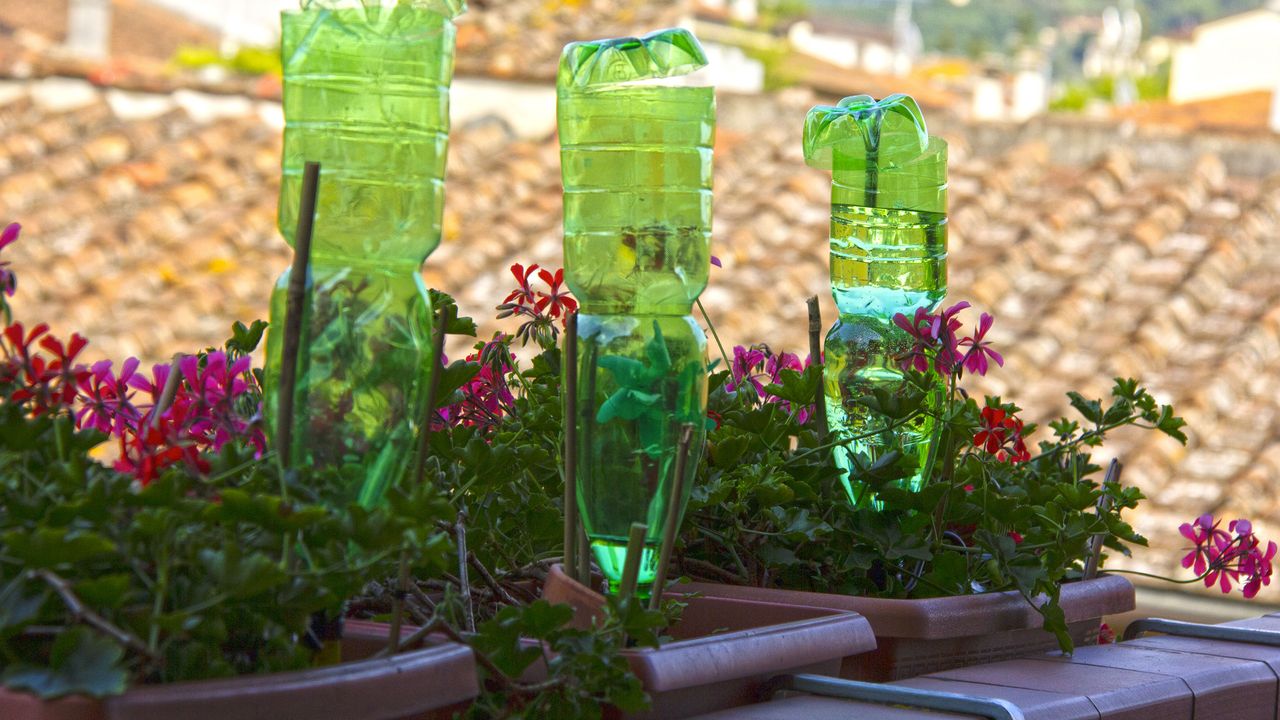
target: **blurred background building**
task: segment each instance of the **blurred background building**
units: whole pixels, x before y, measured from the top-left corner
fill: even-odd
[[[726,345],[760,343],[795,352],[805,347],[805,297],[819,294],[827,320],[834,318],[827,278],[828,176],[804,166],[799,137],[807,108],[853,94],[912,93],[951,146],[951,294],[997,316],[992,335],[1008,362],[979,389],[1014,399],[1039,421],[1066,412],[1066,390],[1101,396],[1115,376],[1138,376],[1191,422],[1188,447],[1133,434],[1107,448],[1127,461],[1126,477],[1152,498],[1133,519],[1154,547],[1125,562],[1138,570],[1180,574],[1178,524],[1206,512],[1259,519],[1266,534],[1280,532],[1280,233],[1280,5],[1253,0],[1033,0],[473,0],[460,25],[444,242],[423,268],[426,283],[455,295],[485,334],[513,328],[491,318],[511,283],[511,263],[561,265],[561,208],[553,85],[558,52],[566,42],[685,24],[705,40],[712,63],[701,78],[719,87],[714,253],[723,260],[703,298]],[[89,336],[92,359],[137,356],[151,362],[222,341],[232,321],[265,317],[269,290],[291,255],[275,229],[281,122],[276,15],[284,0],[0,0],[0,221],[24,223],[23,240],[4,251],[20,274],[18,316]]]

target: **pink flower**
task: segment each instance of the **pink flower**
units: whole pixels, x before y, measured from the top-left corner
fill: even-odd
[[[896,313],[891,321],[907,333],[912,338],[913,342],[911,349],[899,360],[899,365],[904,371],[912,369],[922,373],[929,370],[929,357],[928,352],[935,347],[935,338],[932,333],[932,326],[934,318],[923,308],[917,308],[911,321],[902,313]]]
[[[111,361],[103,360],[91,366],[89,375],[79,381],[79,396],[80,408],[75,415],[77,428],[92,428],[107,434],[122,433],[128,428],[136,428],[141,415],[131,402],[130,382],[139,364],[138,358],[129,358],[122,367],[119,378],[113,374]]]
[[[1261,541],[1253,531],[1252,523],[1244,518],[1229,522],[1228,530],[1220,530],[1221,520],[1215,521],[1211,515],[1204,514],[1191,523],[1184,523],[1178,528],[1181,534],[1194,543],[1194,547],[1182,560],[1183,568],[1193,568],[1202,578],[1207,588],[1217,585],[1224,594],[1231,592],[1233,583],[1240,583],[1243,596],[1248,599],[1255,597],[1262,587],[1270,584],[1277,547],[1276,543],[1268,542],[1264,549]]]
[[[13,296],[16,291],[16,274],[9,270],[10,262],[0,262],[0,295]],[[17,240],[21,227],[18,223],[11,223],[0,234],[0,251]]]
[[[958,345],[963,346],[967,345],[971,348],[964,354],[962,362],[964,367],[968,372],[982,376],[986,374],[989,368],[988,360],[993,361],[999,366],[1003,367],[1003,357],[997,352],[991,349],[989,341],[984,341],[985,336],[992,326],[993,320],[992,316],[982,312],[976,332],[972,337],[967,337],[959,341]]]

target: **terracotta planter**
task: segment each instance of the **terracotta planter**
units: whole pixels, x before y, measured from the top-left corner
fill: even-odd
[[[365,659],[382,646],[357,640],[349,645],[344,640],[344,664],[296,672],[141,687],[101,701],[76,696],[45,703],[29,694],[0,690],[0,718],[11,720],[305,720],[445,720],[464,707],[479,693],[471,649],[455,644],[442,644],[384,659]]]
[[[876,645],[870,627],[862,616],[842,610],[795,604],[784,604],[726,597],[691,597],[679,623],[667,631],[676,640],[656,649],[637,649],[626,652],[632,670],[641,680],[653,703],[649,712],[624,717],[674,720],[759,701],[763,686],[773,676],[791,673],[838,674],[843,658],[870,651]],[[544,598],[573,605],[578,611],[576,622],[587,625],[604,603],[603,596],[567,577],[558,565],[553,567],[544,586]],[[619,718],[622,714],[606,712],[606,717]]]
[[[680,588],[710,597],[741,599],[857,612],[869,621],[877,639],[877,650],[845,658],[840,676],[851,679],[890,681],[960,667],[1003,660],[1057,648],[1055,639],[1041,629],[1041,616],[1016,592],[911,600],[885,599],[707,583],[691,583]],[[1101,617],[1134,609],[1134,587],[1123,577],[1107,576],[1063,585],[1060,598],[1076,646],[1095,645]]]

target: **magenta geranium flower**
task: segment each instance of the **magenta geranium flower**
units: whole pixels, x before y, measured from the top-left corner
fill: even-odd
[[[10,262],[0,262],[0,295],[13,296],[16,291],[16,276],[9,268]],[[0,251],[17,240],[22,227],[17,223],[11,223],[0,234]]]
[[[989,361],[995,362],[999,366],[1003,367],[1003,357],[997,352],[990,348],[990,342],[984,339],[993,324],[993,317],[986,313],[982,313],[976,331],[972,337],[967,337],[959,341],[958,346],[969,346],[968,350],[964,355],[962,361],[963,366],[968,372],[982,376],[986,374],[989,368]]]

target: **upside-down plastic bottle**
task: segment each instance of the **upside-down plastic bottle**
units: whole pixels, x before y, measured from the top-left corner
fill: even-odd
[[[691,478],[705,441],[707,341],[690,312],[709,279],[712,153],[715,117],[714,91],[709,87],[663,85],[650,82],[687,74],[707,64],[700,45],[687,30],[664,30],[639,38],[623,38],[569,44],[562,55],[557,84],[565,215],[564,246],[567,281],[579,301],[578,461],[579,506],[594,554],[614,591],[620,581],[630,526],[637,521],[649,525],[638,584],[640,593],[649,593],[666,516],[682,424],[696,427],[685,479]],[[687,501],[689,481],[679,503]]]
[[[919,108],[911,97],[899,94],[877,101],[867,95],[845,98],[836,107],[821,106],[811,109],[804,130],[804,152],[809,165],[833,171],[830,243],[831,285],[840,317],[826,337],[824,387],[829,424],[833,431],[858,440],[835,450],[850,501],[857,505],[876,502],[865,485],[858,481],[854,459],[859,452],[874,462],[887,446],[897,445],[918,463],[916,473],[906,484],[914,490],[923,484],[934,423],[923,415],[907,426],[892,427],[884,416],[870,412],[856,401],[878,390],[891,394],[907,392],[898,359],[913,345],[910,336],[891,321],[898,312],[911,318],[919,307],[933,312],[946,294],[947,213],[947,143],[929,134]],[[936,406],[943,388],[940,383],[925,398]]]
[[[304,0],[300,10],[282,12],[285,128],[279,230],[294,245],[303,167],[308,160],[321,163],[306,305],[294,397],[293,464],[338,467],[351,483],[351,498],[368,507],[379,502],[404,471],[413,452],[429,375],[431,306],[418,269],[440,240],[455,31],[452,19],[466,7],[461,0]],[[270,381],[280,378],[288,271],[273,292],[267,348],[267,412],[273,431],[278,389]]]

